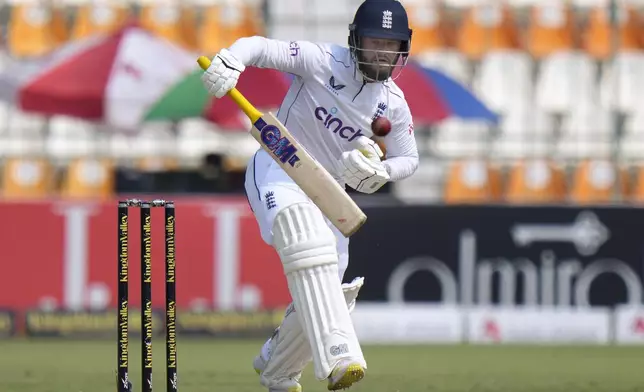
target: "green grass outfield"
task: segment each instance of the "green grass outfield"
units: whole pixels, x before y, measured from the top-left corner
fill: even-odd
[[[644,347],[563,347],[475,346],[368,346],[364,348],[369,365],[366,378],[350,390],[360,392],[485,391],[508,392],[565,392],[582,391],[629,392],[644,391]],[[115,392],[115,374],[116,352],[115,341],[8,340],[0,342],[0,392]],[[251,362],[261,341],[190,340],[178,341],[179,392],[239,392],[264,391],[251,367]],[[164,344],[160,340],[153,343],[155,367],[154,373],[155,391],[165,391]],[[140,391],[140,342],[132,340],[130,344],[130,374],[136,391]],[[324,383],[314,380],[309,366],[302,381],[305,392],[320,392],[326,390]]]

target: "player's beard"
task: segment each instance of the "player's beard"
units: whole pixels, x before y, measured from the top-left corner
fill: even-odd
[[[373,50],[365,50],[359,49],[357,52],[357,64],[360,70],[367,80],[380,82],[386,80],[394,75],[394,72],[399,66],[401,69],[404,64],[399,64],[401,57],[401,52],[389,52]]]

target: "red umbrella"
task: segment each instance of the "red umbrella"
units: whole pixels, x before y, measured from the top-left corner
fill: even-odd
[[[253,67],[247,67],[236,86],[252,104],[260,110],[264,111],[275,110],[280,106],[283,99],[289,88],[291,82],[286,74],[276,70]],[[230,97],[226,96],[218,100],[213,100],[211,105],[206,110],[204,116],[209,120],[215,123],[220,127],[229,129],[242,130],[246,127],[242,113],[238,107]]]

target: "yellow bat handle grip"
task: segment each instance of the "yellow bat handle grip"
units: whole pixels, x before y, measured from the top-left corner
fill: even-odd
[[[234,88],[227,93],[240,108],[250,119],[252,123],[254,123],[263,116],[263,113],[258,110],[242,95],[240,91]],[[205,70],[210,66],[211,62],[208,58],[204,56],[200,56],[197,61],[197,62],[202,69]]]

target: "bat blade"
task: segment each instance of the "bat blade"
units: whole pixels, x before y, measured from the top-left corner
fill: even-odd
[[[321,164],[314,159],[296,140],[282,123],[271,113],[265,113],[252,126],[250,133],[290,177],[304,192],[341,233],[347,237],[353,235],[365,222],[367,217],[340,185]]]

